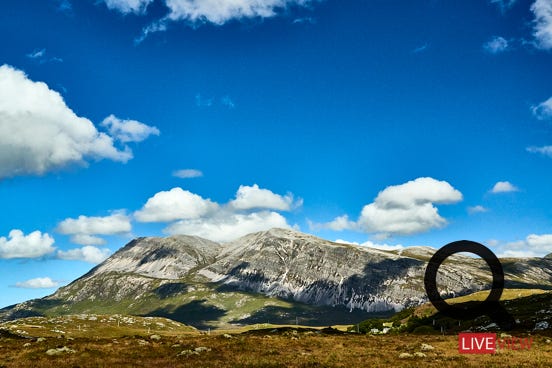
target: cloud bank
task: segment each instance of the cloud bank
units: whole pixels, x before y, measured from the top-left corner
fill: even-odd
[[[211,240],[224,242],[233,240],[248,233],[266,230],[274,227],[291,228],[285,217],[276,211],[289,211],[301,205],[303,200],[294,200],[293,194],[280,195],[255,184],[251,186],[240,186],[234,199],[225,204],[220,204],[178,187],[159,192],[150,197],[142,208],[134,213],[135,220],[142,222],[165,222],[170,223],[164,231],[170,234],[183,234],[200,236]]]
[[[184,234],[195,235],[215,241],[227,242],[254,232],[268,230],[272,228],[290,228],[286,220],[281,214],[271,211],[262,211],[245,214],[222,211],[213,216],[198,219],[182,220],[167,226],[166,231],[170,234]]]
[[[48,277],[38,277],[21,282],[17,282],[15,285],[16,287],[21,288],[39,289],[44,288],[55,288],[59,286],[59,283],[55,281]]]
[[[500,181],[495,184],[491,190],[491,193],[496,194],[501,193],[514,192],[519,191],[519,188],[518,188],[511,183],[507,181]]]
[[[38,258],[51,253],[56,249],[53,246],[54,240],[49,234],[38,231],[31,232],[26,236],[21,230],[15,229],[10,231],[8,238],[4,237],[0,237],[0,258],[6,259],[21,258]]]
[[[81,215],[76,219],[68,218],[59,223],[56,230],[61,234],[72,235],[71,240],[74,244],[89,245],[103,245],[106,241],[94,235],[117,235],[126,234],[130,232],[132,228],[130,218],[126,215],[124,211],[115,211],[113,215],[102,217],[90,217]]]
[[[32,81],[21,71],[7,65],[1,65],[0,73],[0,178],[24,175],[39,175],[72,165],[86,166],[89,160],[98,160],[107,159],[124,163],[133,158],[132,150],[125,144],[121,148],[115,147],[114,140],[122,137],[145,138],[145,133],[136,132],[137,126],[151,133],[152,128],[138,122],[120,121],[112,115],[106,119],[115,120],[119,123],[109,125],[115,134],[115,138],[103,132],[99,132],[92,122],[86,118],[77,116],[65,103],[61,95],[48,87],[45,83]]]
[[[85,246],[81,248],[76,248],[65,251],[59,250],[57,253],[57,258],[64,260],[72,260],[81,261],[93,264],[97,264],[102,262],[109,257],[111,253],[109,249],[103,248],[102,249],[92,246]]]
[[[230,202],[230,205],[239,210],[245,210],[257,208],[262,208],[283,211],[289,211],[294,204],[293,194],[288,193],[287,195],[283,196],[276,194],[267,189],[261,189],[256,183],[252,186],[240,186],[236,194],[236,199]]]
[[[534,27],[534,36],[537,43],[537,47],[546,50],[552,49],[552,0],[537,0],[531,5],[531,10],[535,16]]]
[[[543,234],[539,235],[535,234],[530,234],[523,240],[508,243],[498,246],[498,253],[500,257],[541,257],[546,255],[552,253],[552,234]]]
[[[462,194],[447,182],[427,177],[421,177],[403,184],[388,187],[379,193],[373,202],[364,206],[357,221],[350,221],[347,215],[340,216],[328,223],[312,225],[315,227],[332,229],[336,231],[347,230],[355,230],[370,233],[376,233],[381,237],[396,235],[409,235],[427,231],[431,229],[445,226],[448,222],[440,216],[435,205],[456,203],[462,200]]]
[[[101,126],[106,127],[111,136],[123,143],[136,142],[140,142],[152,135],[159,135],[160,131],[156,127],[152,127],[135,120],[123,120],[119,119],[113,115],[110,115],[102,121]]]
[[[166,15],[144,28],[141,36],[136,39],[136,43],[142,42],[149,34],[166,30],[170,22],[185,22],[193,26],[197,26],[206,23],[220,26],[228,22],[235,20],[271,18],[285,13],[289,9],[295,7],[306,7],[318,0],[161,0],[168,10]],[[148,7],[154,0],[102,0],[109,9],[125,14],[145,15]]]
[[[209,199],[205,199],[198,195],[190,192],[179,187],[175,187],[168,191],[163,191],[156,193],[153,197],[149,198],[144,206],[139,210],[134,213],[134,217],[141,222],[169,222],[184,219],[193,219],[202,217],[210,212],[218,210],[218,205]]]

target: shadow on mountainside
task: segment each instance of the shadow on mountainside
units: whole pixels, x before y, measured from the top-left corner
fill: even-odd
[[[388,317],[394,313],[394,311],[375,313],[371,313],[357,309],[351,311],[343,306],[331,307],[324,306],[320,307],[312,306],[298,303],[294,303],[294,305],[288,308],[279,306],[267,306],[257,311],[249,317],[232,321],[230,323],[235,323],[248,325],[255,324],[281,324],[292,325],[296,324],[306,326],[327,326],[343,324],[354,324],[370,318],[383,318]]]
[[[251,264],[248,262],[241,262],[230,270],[227,274],[228,276],[223,280],[217,283],[218,284],[215,289],[218,292],[248,291],[259,292],[264,292],[262,285],[268,283],[269,279],[264,274],[261,270],[255,269],[254,272],[245,272]],[[260,285],[260,288],[253,287],[253,285]]]
[[[538,288],[546,290],[552,290],[552,259],[542,258],[528,258],[530,259],[516,260],[515,261],[509,260],[503,260],[501,261],[505,275],[505,288],[537,289]],[[539,283],[531,283],[523,281],[511,280],[508,274],[514,275],[526,276],[532,272],[535,268],[539,269],[549,277],[541,277],[544,275],[533,275],[533,278],[538,278]]]
[[[34,299],[20,304],[16,304],[0,309],[0,321],[5,321],[31,317],[39,317],[46,316],[50,312],[59,308],[63,308],[63,306],[67,305],[67,302],[60,299],[55,299],[47,297],[39,299]]]
[[[328,280],[317,280],[304,287],[300,295],[280,295],[280,299],[293,303],[292,307],[288,308],[280,306],[266,306],[245,318],[232,321],[233,323],[250,324],[266,323],[277,324],[296,324],[314,326],[357,323],[368,318],[388,317],[396,312],[389,304],[386,308],[384,291],[386,282],[393,279],[406,278],[412,268],[423,268],[424,262],[416,259],[406,258],[398,259],[385,259],[378,262],[366,264],[362,274],[353,275],[339,283]],[[241,272],[248,266],[243,264],[233,269],[233,276],[240,280],[240,276],[247,276],[242,284],[233,285],[222,284],[217,290],[227,290],[232,288],[249,291],[255,291],[263,288],[259,283],[268,281],[263,275],[257,275],[251,278],[251,273]],[[379,310],[370,312],[357,308],[350,308],[346,305],[352,300],[361,304],[365,301],[380,303]],[[331,305],[314,305],[314,303],[325,303]],[[374,295],[380,295],[378,300]],[[355,300],[359,297],[364,299]]]
[[[184,283],[167,283],[159,286],[152,291],[159,299],[164,299],[182,294],[188,293],[188,285]]]
[[[148,252],[140,261],[137,266],[139,267],[139,266],[152,262],[165,258],[170,257],[178,257],[179,253],[176,249],[160,248],[159,249],[155,249]]]
[[[165,317],[194,327],[199,329],[216,328],[213,324],[226,314],[226,311],[215,306],[206,304],[207,300],[203,299],[204,300],[195,300],[186,304],[178,306],[171,305],[161,308],[159,308],[144,315],[145,316]]]

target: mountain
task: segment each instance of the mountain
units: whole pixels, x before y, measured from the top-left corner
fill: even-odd
[[[351,323],[365,319],[369,313],[388,313],[427,302],[423,285],[423,277],[427,261],[435,250],[428,247],[414,247],[396,251],[384,251],[353,245],[335,243],[310,235],[287,229],[272,229],[267,231],[250,234],[229,243],[221,244],[193,236],[173,236],[165,238],[140,238],[133,240],[91,271],[46,298],[32,300],[0,310],[0,319],[6,320],[29,316],[50,316],[80,313],[112,314],[117,313],[167,317],[201,328],[227,326],[231,324],[272,323],[332,324]],[[441,265],[437,279],[440,291],[448,296],[463,295],[490,287],[491,273],[483,260],[462,255],[452,255]],[[503,259],[507,287],[552,289],[552,258],[530,258],[526,259]]]

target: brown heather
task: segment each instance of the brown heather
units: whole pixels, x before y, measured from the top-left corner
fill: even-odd
[[[152,339],[145,336],[131,336],[114,338],[78,338],[71,340],[61,337],[50,337],[43,341],[6,337],[0,339],[0,367],[35,367],[39,368],[68,367],[268,367],[392,367],[396,366],[413,367],[549,367],[552,363],[552,344],[547,336],[534,335],[531,350],[499,351],[493,355],[460,355],[457,349],[457,335],[381,335],[377,336],[346,334],[336,335],[326,335],[303,331],[297,332],[291,330],[284,333],[274,334],[260,331],[254,334],[240,334],[224,335],[220,333],[211,335],[189,334],[178,336],[162,336],[160,340]],[[51,357],[45,353],[49,349],[63,347],[73,349],[76,353],[65,353]],[[435,348],[430,351],[424,351],[425,357],[415,357],[414,352],[421,352],[421,343],[429,344]],[[199,353],[181,354],[185,350],[189,352],[203,346]],[[414,356],[401,359],[399,355],[406,352]]]

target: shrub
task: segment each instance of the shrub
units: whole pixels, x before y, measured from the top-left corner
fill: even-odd
[[[433,328],[432,326],[423,325],[416,327],[412,332],[412,333],[417,334],[435,334],[436,332]]]

